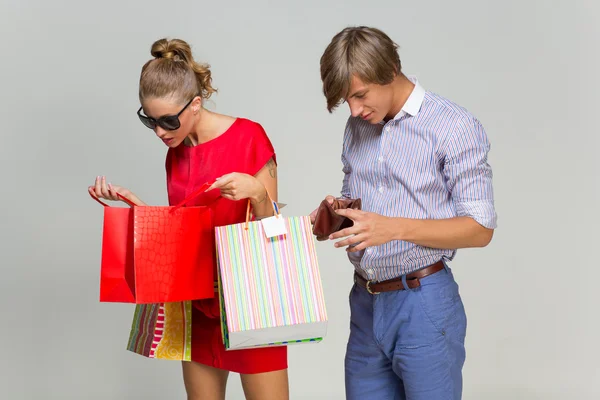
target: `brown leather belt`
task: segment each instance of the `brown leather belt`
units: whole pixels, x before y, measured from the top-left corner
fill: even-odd
[[[374,294],[391,291],[400,290],[404,290],[404,287],[402,283],[402,278],[396,278],[389,280],[378,282],[367,281],[362,277],[355,273],[355,282],[366,289],[369,293]],[[436,263],[416,271],[410,273],[406,275],[406,283],[409,289],[413,289],[420,286],[420,279],[440,271],[444,268],[444,264],[441,260]]]

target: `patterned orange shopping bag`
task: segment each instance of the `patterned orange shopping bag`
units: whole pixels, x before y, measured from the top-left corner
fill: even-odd
[[[192,306],[191,301],[181,302],[136,305],[136,307],[128,344],[128,350],[149,358],[189,361],[191,360],[191,322]]]

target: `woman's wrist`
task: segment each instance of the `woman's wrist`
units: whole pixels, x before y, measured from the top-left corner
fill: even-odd
[[[123,196],[132,203],[138,206],[145,206],[146,204],[137,197],[134,193],[130,192]]]
[[[256,189],[254,192],[253,196],[250,198],[253,205],[258,205],[263,203],[267,200],[268,196],[267,190],[264,186],[260,181],[256,180]]]

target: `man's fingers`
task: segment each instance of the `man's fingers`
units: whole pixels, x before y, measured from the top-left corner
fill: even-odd
[[[350,227],[341,230],[330,235],[328,239],[333,240],[358,234],[359,230],[355,227]]]
[[[346,209],[339,209],[334,211],[339,215],[349,218],[354,221],[355,221],[359,218],[361,211],[348,208],[344,208]]]
[[[349,252],[357,252],[361,251],[365,249],[370,246],[364,241],[363,241],[354,246],[350,246],[346,248],[346,251]]]
[[[318,209],[316,209],[308,216],[310,216],[311,224],[314,224],[316,217],[316,216]]]
[[[349,237],[345,239],[338,242],[336,242],[334,246],[337,248],[344,247],[357,244],[364,240],[364,236],[362,235],[354,235],[356,236]]]

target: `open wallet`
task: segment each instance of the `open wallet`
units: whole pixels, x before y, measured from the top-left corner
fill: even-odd
[[[344,198],[340,199],[335,199],[331,205],[326,199],[322,201],[317,211],[313,228],[313,233],[318,241],[322,241],[327,240],[329,236],[333,233],[352,226],[354,224],[352,220],[346,217],[338,215],[334,210],[349,208],[359,210],[361,209],[361,199],[349,199]]]

